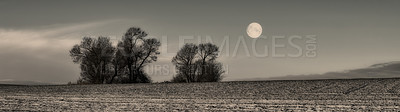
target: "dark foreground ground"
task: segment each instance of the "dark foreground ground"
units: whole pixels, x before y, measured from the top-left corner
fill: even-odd
[[[400,79],[355,79],[353,80],[319,80],[297,81],[270,81],[248,82],[197,83],[192,83],[188,84],[180,83],[146,84],[123,84],[101,85],[74,85],[52,86],[20,86],[0,85],[0,111],[9,111],[13,110],[22,111],[64,111],[68,110],[73,111],[160,111],[164,110],[171,111],[182,111],[186,110],[195,111],[223,111],[227,110],[262,111],[318,111],[322,110],[329,111],[364,111],[368,110],[377,111],[400,111]]]

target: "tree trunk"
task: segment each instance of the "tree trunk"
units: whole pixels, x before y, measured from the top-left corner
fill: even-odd
[[[136,75],[137,77],[137,73],[136,70],[133,70],[133,72],[132,76],[133,74],[132,78],[132,82],[135,83],[136,83],[137,79]]]
[[[101,64],[97,64],[100,65],[100,66],[97,67],[97,77],[96,84],[100,84],[101,77]]]
[[[105,83],[106,75],[105,77],[106,73],[106,64],[107,63],[103,62],[102,71],[103,71],[101,81],[102,84]]]
[[[113,75],[108,83],[111,84],[116,76],[118,75],[118,65],[116,65],[118,64],[114,65],[114,75]]]
[[[205,56],[202,61],[202,63],[201,68],[202,66],[201,70],[202,69],[200,77],[198,80],[202,80],[205,76],[206,71],[206,67],[205,62],[206,64],[205,60],[206,62],[206,56]]]
[[[130,64],[128,65],[129,75],[129,82],[132,83],[133,81],[133,74],[132,71],[133,73],[132,69],[132,65]]]

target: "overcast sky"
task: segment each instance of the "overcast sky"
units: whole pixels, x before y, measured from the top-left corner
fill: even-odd
[[[134,26],[143,28],[151,37],[168,40],[162,42],[164,49],[157,62],[153,63],[150,67],[165,67],[172,69],[171,59],[173,55],[179,48],[179,38],[195,37],[191,40],[186,38],[185,42],[197,42],[199,36],[203,41],[208,36],[216,45],[224,45],[224,37],[229,36],[229,53],[223,48],[219,59],[227,69],[224,81],[252,78],[261,78],[290,75],[311,74],[345,70],[364,67],[377,63],[400,60],[400,13],[400,1],[339,0],[325,1],[316,0],[312,1],[304,0],[300,1],[296,0],[290,1],[281,0],[277,1],[243,1],[239,2],[229,1],[149,1],[43,1],[39,0],[31,1],[1,0],[0,8],[0,80],[26,80],[59,83],[64,83],[78,79],[80,70],[78,64],[74,64],[68,54],[73,45],[79,43],[83,36],[110,36],[116,43],[128,28]],[[303,55],[299,57],[276,57],[272,56],[274,42],[272,38],[276,36],[282,36],[275,43],[286,45],[284,48],[277,48],[276,52],[285,55],[296,53],[296,49],[289,45],[289,38],[293,36],[300,36],[293,42],[306,52],[307,35],[314,35],[318,42],[312,45],[317,46],[317,57],[308,57]],[[263,27],[262,39],[255,40],[247,36],[246,29],[251,22],[258,22]],[[155,82],[159,81],[170,80],[174,74],[170,70],[166,73],[164,68],[159,72],[149,69],[151,77]],[[262,53],[267,45],[269,55],[264,57],[255,56],[252,46],[256,40],[255,48],[257,52]],[[241,38],[245,41],[247,48],[243,45]],[[246,52],[246,48],[250,52],[249,56]]]

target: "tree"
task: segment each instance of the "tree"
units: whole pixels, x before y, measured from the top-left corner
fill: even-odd
[[[199,79],[199,82],[217,82],[221,81],[223,77],[222,74],[225,73],[225,72],[222,67],[222,63],[218,62],[217,63],[214,59],[214,61],[206,62],[205,66],[204,64],[202,68],[202,70],[203,68],[205,72],[201,72],[203,73]]]
[[[212,62],[213,61],[217,58],[218,54],[218,47],[215,45],[210,43],[207,43],[203,44],[199,44],[199,48],[198,53],[200,59],[197,61],[199,61],[197,65],[201,66],[198,68],[200,72],[199,75],[199,79],[204,79],[207,74],[206,73],[208,68],[206,67],[210,66],[208,62]]]
[[[110,84],[114,82],[114,79],[118,76],[120,76],[120,78],[123,73],[125,68],[126,68],[125,66],[126,64],[124,60],[123,61],[123,57],[121,51],[122,50],[117,49],[117,50],[112,60],[113,67],[114,71],[114,74],[115,75],[111,76],[111,78],[108,83]]]
[[[196,55],[198,51],[198,46],[197,46],[194,44],[185,44],[177,53],[177,55],[172,59],[172,63],[175,64],[176,68],[178,71],[178,73],[176,77],[180,77],[185,79],[187,83],[188,82],[195,82],[196,77],[195,74],[196,67],[195,63]],[[183,76],[180,76],[181,75]]]
[[[84,37],[80,44],[78,45],[79,44],[74,45],[72,49],[69,51],[74,63],[80,64],[82,81],[90,83],[98,84],[105,83],[110,76],[110,69],[108,69],[112,66],[111,61],[112,61],[115,50],[115,49],[112,45],[109,38],[107,37],[101,37],[101,36],[96,39],[97,38]]]
[[[157,39],[151,38],[147,39],[145,38],[148,34],[144,31],[139,28],[134,27],[130,28],[129,28],[122,39],[123,40],[118,43],[118,49],[121,50],[122,57],[128,69],[128,71],[129,75],[128,75],[130,84],[131,83],[144,82],[150,82],[150,80],[148,76],[142,70],[144,66],[155,61],[157,61],[157,57],[160,53],[158,50],[161,45],[161,44]]]
[[[84,37],[81,43],[74,45],[70,51],[70,55],[72,58],[74,63],[80,64],[81,72],[81,78],[77,81],[81,84],[84,84],[89,83],[89,84],[112,83],[144,83],[151,82],[151,78],[144,72],[143,67],[152,62],[157,61],[157,57],[160,53],[158,50],[161,44],[157,39],[151,38],[145,38],[148,34],[140,29],[141,28],[132,27],[125,33],[121,41],[118,41],[117,48],[113,47],[108,37],[100,37],[96,38]]]
[[[222,73],[223,75],[224,71],[222,68],[222,64],[216,61],[219,52],[217,46],[213,44],[209,43],[204,43],[206,44],[199,44],[198,46],[194,44],[186,44],[180,49],[175,57],[173,57],[172,62],[175,65],[178,72],[176,76],[173,77],[172,82],[216,82],[222,80]]]

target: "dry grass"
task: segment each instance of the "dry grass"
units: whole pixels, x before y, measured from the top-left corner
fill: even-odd
[[[145,84],[124,84],[102,85],[74,85],[52,86],[20,86],[0,85],[0,111],[20,110],[43,111],[103,111],[130,111],[134,110],[147,111],[173,110],[180,111],[188,110],[197,111],[205,110],[212,111],[237,110],[252,111],[316,111],[320,110],[351,111],[374,110],[398,111],[400,108],[400,79],[358,79],[354,80],[319,80],[297,81],[270,81],[248,82],[197,83],[189,83],[191,84],[179,83]]]

